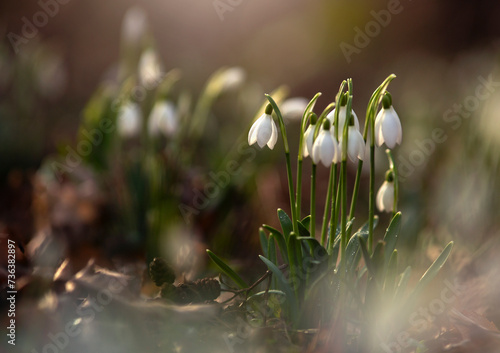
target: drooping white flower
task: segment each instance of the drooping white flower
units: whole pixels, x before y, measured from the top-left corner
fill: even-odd
[[[302,97],[294,97],[286,100],[281,104],[280,109],[281,113],[284,118],[290,120],[299,120],[301,119],[306,108],[309,102],[306,98]]]
[[[354,125],[350,125],[348,128],[347,152],[349,158],[353,163],[357,159],[362,160],[364,159],[365,151],[365,143],[363,137],[359,131]],[[343,145],[343,139],[341,134],[339,141],[340,152],[342,151]]]
[[[339,162],[339,151],[338,144],[334,136],[329,132],[330,124],[328,120],[326,120],[322,130],[321,130],[313,144],[312,153],[312,158],[314,163],[317,164],[321,161],[321,162],[325,167],[329,167],[333,163]]]
[[[311,154],[312,154],[314,135],[316,127],[317,118],[316,114],[312,113],[310,113],[310,123],[308,127],[304,133],[303,140],[303,157],[307,157]]]
[[[382,212],[392,212],[394,208],[394,182],[386,180],[381,186],[377,193],[376,200],[377,208]]]
[[[313,142],[315,127],[315,125],[310,124],[306,130],[304,134],[303,147],[303,155],[304,157],[308,157],[312,151]]]
[[[384,142],[390,150],[395,147],[396,144],[401,144],[402,138],[402,129],[399,117],[392,105],[392,101],[390,94],[386,93],[384,97],[382,110],[377,115],[375,121],[375,143],[380,147]]]
[[[206,92],[215,97],[225,92],[236,89],[244,82],[246,77],[246,73],[244,69],[240,67],[231,67],[227,68],[222,68],[218,70],[209,78],[206,89]]]
[[[338,119],[339,125],[339,135],[341,135],[345,124],[347,111],[347,107],[345,104],[344,106],[340,106],[339,111],[339,115]],[[332,125],[334,124],[335,114],[335,110],[337,109],[333,109],[327,116],[327,117]],[[351,112],[354,118],[354,125],[359,132],[359,121],[357,116],[353,109]],[[335,130],[331,129],[332,133]]]
[[[157,136],[161,133],[165,136],[170,136],[174,134],[177,130],[178,126],[178,118],[175,107],[173,103],[168,101],[157,101],[154,106],[149,116],[148,123],[148,131],[151,136]]]
[[[138,69],[139,80],[141,84],[145,86],[145,88],[154,88],[159,84],[161,80],[164,75],[161,64],[158,57],[157,53],[152,49],[148,49],[143,52],[139,60]]]
[[[132,7],[126,11],[122,24],[122,38],[125,43],[129,45],[136,45],[144,36],[147,30],[147,16],[145,12],[142,8],[138,7]]]
[[[117,128],[118,132],[121,136],[125,138],[129,138],[137,136],[141,130],[142,116],[141,108],[137,103],[127,102],[121,108],[118,114],[117,119]]]
[[[231,67],[223,71],[220,77],[222,87],[222,91],[227,91],[238,88],[245,80],[246,76],[246,73],[244,69],[240,67]]]
[[[250,130],[248,136],[248,141],[249,145],[253,145],[256,141],[260,148],[263,148],[266,144],[271,149],[273,149],[277,141],[278,133],[276,125],[272,117],[272,107],[268,105],[264,114],[255,121]]]

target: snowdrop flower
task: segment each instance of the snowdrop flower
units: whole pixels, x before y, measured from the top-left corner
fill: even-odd
[[[401,144],[402,138],[402,129],[399,117],[398,116],[392,105],[392,99],[389,93],[387,93],[382,100],[383,108],[377,115],[375,121],[375,143],[380,147],[384,142],[390,150],[395,147],[396,144]]]
[[[140,82],[147,88],[152,88],[157,86],[161,80],[164,74],[163,75],[161,64],[156,53],[153,49],[148,49],[144,52],[143,52],[139,60],[138,69],[138,73]]]
[[[127,102],[120,110],[117,119],[117,129],[120,135],[125,138],[129,138],[137,136],[140,132],[142,120],[142,114],[141,109],[137,103]]]
[[[130,45],[135,45],[142,39],[146,32],[147,28],[147,16],[145,12],[142,8],[138,7],[133,7],[128,9],[124,17],[122,25],[122,37],[124,42]]]
[[[301,120],[304,112],[309,102],[306,98],[300,97],[294,97],[286,100],[281,104],[280,110],[282,115],[285,119],[294,120]]]
[[[157,136],[161,133],[165,136],[170,136],[174,134],[177,130],[178,126],[178,119],[176,111],[174,104],[168,101],[157,101],[154,106],[149,116],[148,123],[148,131],[151,136]]]
[[[329,167],[333,163],[338,162],[339,156],[338,146],[337,142],[335,138],[330,132],[330,123],[328,119],[326,119],[322,129],[314,142],[312,152],[312,158],[314,163],[317,164],[321,161],[325,167]]]
[[[339,125],[339,134],[342,134],[343,129],[345,124],[347,111],[347,107],[346,105],[342,105],[343,101],[339,109],[339,115],[338,119]],[[334,124],[335,114],[335,110],[337,109],[333,109],[327,116],[328,119],[332,125]],[[354,117],[354,125],[359,132],[359,121],[357,116],[353,109],[352,111],[351,109],[352,116]],[[332,131],[333,133],[333,128]]]
[[[394,187],[393,172],[389,170],[386,174],[386,179],[378,191],[376,198],[376,204],[379,211],[384,212],[392,212],[394,208]]]
[[[347,154],[349,158],[354,163],[356,159],[363,160],[365,153],[365,143],[363,137],[357,128],[353,125],[349,125],[348,130],[347,150]],[[342,151],[343,145],[343,136],[341,135],[339,142],[340,151]],[[354,124],[353,119],[355,119],[351,116],[351,123]]]
[[[228,91],[236,89],[245,81],[246,77],[246,72],[240,67],[231,67],[227,68],[222,68],[217,71],[210,77],[206,88],[206,92],[210,93],[211,96],[216,97],[221,94]]]
[[[248,140],[249,145],[253,145],[256,141],[260,148],[263,148],[266,144],[271,149],[273,149],[277,141],[278,133],[276,125],[271,115],[273,110],[272,106],[269,104],[267,106],[264,114],[256,120],[249,131]]]
[[[240,67],[230,67],[223,72],[220,78],[222,87],[222,91],[226,91],[238,88],[245,80],[246,76],[246,72]]]
[[[315,128],[316,128],[317,116],[316,114],[311,112],[309,116],[310,116],[310,124],[304,133],[303,142],[303,155],[304,157],[308,157],[312,153],[313,147],[313,143]]]

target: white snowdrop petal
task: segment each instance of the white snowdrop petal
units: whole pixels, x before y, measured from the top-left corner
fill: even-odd
[[[272,119],[271,117],[271,125],[272,131],[271,136],[267,144],[270,149],[273,149],[277,141],[278,137],[278,133],[276,125]]]
[[[138,68],[139,78],[142,84],[149,88],[155,87],[159,82],[162,76],[162,69],[161,64],[158,57],[156,53],[153,49],[147,49],[141,56],[139,60]]]
[[[246,77],[246,73],[244,69],[240,67],[230,67],[223,72],[220,78],[222,87],[222,90],[226,91],[230,90],[235,89],[241,85],[244,81]]]
[[[142,113],[140,107],[135,103],[126,103],[121,109],[118,118],[117,126],[119,134],[124,137],[131,137],[135,136],[139,133],[142,117]]]
[[[365,152],[365,144],[363,139],[361,136],[361,140],[358,140],[358,151],[357,158],[360,160],[364,160]]]
[[[150,114],[148,121],[148,131],[150,135],[157,136],[160,132],[166,136],[170,136],[176,132],[178,123],[177,121],[177,117],[174,105],[170,102],[166,101],[158,101],[154,106]]]
[[[257,133],[257,142],[259,146],[261,148],[265,146],[268,142],[271,137],[272,133],[272,126],[266,123],[267,124],[262,123],[258,128]]]
[[[385,182],[379,189],[377,193],[376,199],[376,203],[378,210],[382,212],[386,209],[384,209],[383,196],[386,186]]]
[[[387,186],[384,195],[383,201],[386,212],[392,212],[394,207],[394,184],[391,182],[387,182]]]
[[[375,120],[375,142],[378,147],[380,147],[383,143],[384,142],[382,133],[381,132],[381,127],[382,121],[384,117],[384,109],[383,109],[378,112],[378,113]]]
[[[249,131],[248,140],[249,145],[253,145],[256,141],[260,148],[263,148],[267,144],[270,149],[273,149],[276,143],[278,137],[278,133],[276,125],[271,115],[264,114],[256,120]]]
[[[263,115],[257,119],[253,124],[250,129],[248,137],[248,141],[249,145],[253,145],[257,140],[257,129],[261,122],[265,116],[266,115]]]
[[[397,144],[401,144],[402,140],[402,129],[400,121],[398,116],[393,107],[386,109],[382,109],[378,114],[375,121],[375,132],[376,142],[379,147],[384,143],[391,149]]]
[[[314,134],[316,126],[317,125],[309,125],[304,134],[303,149],[303,155],[304,157],[308,157],[312,153]]]
[[[322,138],[322,134],[320,133],[314,142],[313,147],[312,153],[312,157],[314,164],[318,164],[320,161],[321,144]]]
[[[329,167],[332,163],[335,156],[335,147],[333,141],[333,139],[329,133],[325,130],[322,130],[326,132],[322,142],[320,155],[321,159],[322,162],[325,167]]]
[[[338,120],[339,122],[339,134],[340,134],[345,124],[347,111],[347,107],[345,106],[341,106],[343,107],[340,107]],[[350,110],[354,118],[354,125],[359,131],[359,120],[354,110]],[[335,110],[337,109],[333,109],[327,116],[328,120],[330,120],[330,121],[332,125],[334,124],[335,114]]]
[[[356,140],[355,141],[354,136],[348,136],[350,137],[348,141],[348,155],[349,159],[353,162],[355,162],[357,157],[357,150],[358,144]]]
[[[391,212],[394,207],[394,186],[393,182],[385,181],[380,188],[377,194],[376,200],[377,208],[382,212]]]
[[[339,163],[341,160],[341,154],[340,145],[335,138],[336,137],[332,137],[333,142],[334,146],[335,152],[334,151],[333,163]]]
[[[397,121],[395,120],[393,115],[389,113],[385,115],[384,119],[381,126],[381,132],[383,136],[386,145],[391,149],[395,146],[398,136]]]

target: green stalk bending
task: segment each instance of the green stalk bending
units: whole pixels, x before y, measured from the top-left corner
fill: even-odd
[[[366,116],[366,124],[369,124],[370,128],[370,171],[369,194],[369,230],[367,246],[369,252],[372,252],[373,242],[373,230],[374,226],[375,204],[375,145],[375,115],[384,95],[388,85],[396,76],[391,73],[373,93],[368,104]]]
[[[290,158],[290,154],[287,136],[286,130],[283,118],[281,113],[276,103],[270,95],[266,93],[266,97],[272,106],[274,111],[277,116],[283,141],[286,160],[287,175],[289,192],[290,200],[291,218],[292,218],[293,229],[296,234],[299,234],[298,227],[298,221],[296,213],[296,208],[295,195],[293,187],[293,182],[291,166]]]
[[[309,114],[314,107],[316,100],[322,95],[319,91],[311,100],[306,107],[302,117],[299,138],[298,160],[297,164],[296,199],[296,214],[299,219],[301,219],[301,206],[302,184],[302,169],[303,161],[304,139],[303,139]]]

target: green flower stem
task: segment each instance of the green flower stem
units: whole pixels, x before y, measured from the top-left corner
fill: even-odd
[[[325,205],[325,216],[323,221],[326,222],[326,218],[327,206],[331,204],[330,225],[330,234],[328,242],[328,252],[331,254],[333,250],[334,241],[336,236],[338,203],[336,201],[338,197],[339,182],[338,169],[335,164],[331,166],[330,178],[328,188],[328,193],[330,196],[329,200],[327,196],[327,202]],[[341,84],[338,92],[335,99],[335,104],[330,106],[335,106],[334,123],[334,135],[336,140],[338,141],[338,120],[339,112],[341,105],[342,93],[347,82],[344,80]],[[334,187],[338,187],[335,190],[335,195],[333,198],[332,196],[334,192]],[[326,226],[324,223],[324,229]]]
[[[359,190],[360,182],[363,165],[363,161],[359,159],[355,180],[351,202],[349,216],[349,220],[353,220],[355,211]]]
[[[391,73],[374,92],[368,104],[365,124],[368,124],[370,128],[370,171],[369,194],[369,230],[367,245],[368,252],[371,252],[373,245],[373,233],[375,209],[375,136],[375,115],[384,95],[388,85],[396,76]],[[365,134],[366,132],[366,125],[365,126]]]
[[[371,139],[370,148],[370,170],[369,193],[369,229],[367,245],[367,248],[370,254],[372,250],[373,238],[374,219],[375,209],[375,195],[374,191],[375,187],[375,157],[374,134],[374,122],[372,118],[372,127]]]
[[[270,95],[266,94],[265,96],[273,107],[273,109],[278,119],[279,124],[281,133],[283,140],[286,162],[287,173],[290,202],[291,215],[292,219],[293,229],[296,234],[299,234],[298,227],[298,221],[296,213],[296,209],[295,194],[293,188],[293,182],[291,166],[290,158],[290,154],[287,136],[286,130],[283,118],[281,113],[276,103]]]
[[[325,247],[326,241],[326,237],[328,221],[328,213],[329,207],[332,201],[333,190],[334,186],[334,172],[336,169],[336,165],[332,164],[330,168],[330,173],[328,186],[327,197],[326,197],[324,210],[322,226],[321,235],[321,245]]]
[[[392,216],[394,217],[398,211],[398,198],[399,190],[398,173],[397,166],[396,166],[392,152],[390,149],[386,149],[386,153],[388,157],[389,161],[390,168],[393,172],[394,178],[393,184],[394,182],[394,203],[393,212]]]
[[[297,220],[301,220],[301,205],[302,183],[302,170],[303,160],[302,153],[299,152],[297,163],[297,168],[296,189],[296,212]],[[301,138],[299,139],[302,139],[302,134],[301,132]]]
[[[337,186],[334,190],[334,194],[332,198],[330,220],[330,235],[328,243],[328,247],[330,251],[333,250],[333,246],[336,234],[337,225],[338,219],[338,214],[339,206],[338,202],[339,192],[341,186],[339,183],[339,171],[336,165],[334,168],[334,186]]]
[[[315,238],[315,223],[316,205],[315,201],[316,189],[316,172],[317,168],[316,164],[312,163],[311,180],[311,186],[310,207],[310,213],[311,217],[310,222],[310,233],[311,237]]]
[[[322,95],[319,91],[311,100],[306,107],[301,120],[301,127],[299,137],[298,161],[297,166],[297,171],[296,202],[296,214],[299,220],[301,218],[301,206],[302,184],[302,168],[303,162],[304,140],[304,134],[306,127],[309,114],[314,107],[316,100]]]
[[[352,79],[347,79],[348,87],[348,95],[346,110],[346,118],[342,133],[343,133],[342,147],[341,170],[340,174],[342,188],[341,189],[341,269],[345,275],[346,265],[347,229],[346,229],[348,213],[347,212],[347,159],[348,137],[349,120],[352,112],[352,94],[353,90],[352,85]]]
[[[345,273],[346,267],[347,232],[346,228],[347,220],[347,160],[342,160],[341,165],[341,209],[342,207],[341,214],[341,267],[343,272]]]
[[[359,160],[356,174],[355,181],[351,203],[350,209],[349,220],[351,220],[354,218],[354,214],[356,206],[359,190],[361,176],[363,165],[363,160]],[[366,117],[363,133],[363,138],[366,144],[371,119],[367,118]]]
[[[339,174],[337,166],[335,166],[334,177],[334,186],[336,186],[334,197],[332,199],[330,221],[330,235],[328,245],[328,250],[330,253],[333,251],[333,247],[336,235],[337,223],[338,219],[337,214],[339,209],[337,200],[339,195],[340,186],[339,181]],[[340,103],[342,95],[340,90],[336,97],[336,104],[340,108],[335,110],[334,119],[334,135],[336,140],[338,141],[338,137],[339,131],[338,126],[339,112],[341,105]]]

